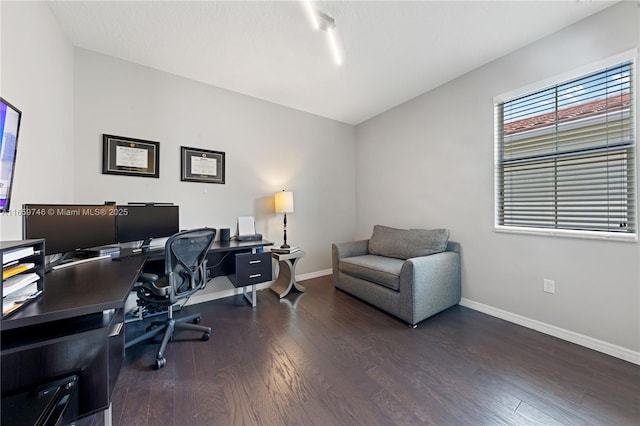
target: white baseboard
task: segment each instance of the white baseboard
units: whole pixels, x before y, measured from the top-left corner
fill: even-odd
[[[592,349],[635,364],[640,365],[640,353],[626,348],[568,330],[564,329],[523,316],[464,298],[462,297],[460,305],[531,329]]]
[[[217,277],[209,282],[206,289],[196,293],[189,299],[185,306],[197,304],[232,296],[242,294],[242,288],[236,288],[230,283],[226,277]],[[296,281],[302,281],[332,274],[332,269],[327,269],[319,271],[303,274],[296,275]],[[257,291],[267,289],[272,285],[274,281],[269,281],[255,285]]]

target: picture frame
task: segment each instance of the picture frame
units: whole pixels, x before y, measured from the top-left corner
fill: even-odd
[[[155,178],[159,178],[159,142],[112,135],[107,134],[103,134],[103,151],[102,174],[108,174]]]
[[[225,152],[188,147],[181,146],[181,181],[197,182],[208,183],[225,184]]]

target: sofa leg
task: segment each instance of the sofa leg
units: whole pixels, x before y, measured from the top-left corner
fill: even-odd
[[[417,328],[417,324],[410,324],[409,327],[413,329]]]

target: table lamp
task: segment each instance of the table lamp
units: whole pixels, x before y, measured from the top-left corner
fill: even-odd
[[[293,193],[289,191],[282,190],[282,191],[275,193],[275,211],[278,213],[284,213],[284,220],[283,224],[284,232],[284,243],[280,248],[291,248],[287,243],[287,231],[286,233],[287,218],[286,213],[294,212]]]

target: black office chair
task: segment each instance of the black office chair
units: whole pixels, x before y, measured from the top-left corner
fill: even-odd
[[[174,332],[178,330],[189,330],[203,332],[202,341],[208,341],[212,328],[198,325],[201,319],[201,314],[195,314],[177,319],[173,319],[173,307],[178,301],[186,298],[206,286],[206,255],[216,235],[216,229],[203,228],[194,230],[184,231],[175,234],[168,239],[165,245],[165,276],[160,278],[155,274],[142,273],[138,280],[142,283],[137,290],[138,304],[150,311],[156,311],[160,309],[167,309],[168,319],[161,321],[153,321],[149,326],[144,334],[126,343],[125,349],[164,332],[164,336],[156,357],[155,366],[158,370],[166,365],[164,354],[168,342],[173,339]]]

